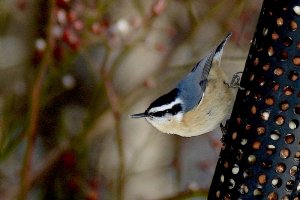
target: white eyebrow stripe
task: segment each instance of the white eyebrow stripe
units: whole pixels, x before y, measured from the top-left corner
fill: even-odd
[[[168,104],[157,107],[152,108],[147,112],[152,113],[153,113],[161,111],[166,111],[164,110],[171,109],[174,105],[178,104],[182,104],[182,100],[180,98],[176,98],[175,101],[172,102]]]

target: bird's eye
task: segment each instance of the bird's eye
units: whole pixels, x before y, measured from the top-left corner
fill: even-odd
[[[168,109],[167,108],[166,113],[171,114],[172,113],[172,109]]]
[[[163,111],[159,111],[155,112],[149,113],[149,116],[152,117],[161,117],[166,113]]]

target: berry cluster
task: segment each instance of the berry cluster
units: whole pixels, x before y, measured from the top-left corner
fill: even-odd
[[[50,22],[50,37],[53,39],[54,43],[52,48],[53,54],[54,59],[58,61],[62,59],[66,51],[70,50],[73,51],[77,51],[81,45],[81,41],[80,36],[84,28],[84,23],[81,17],[83,10],[83,6],[80,2],[69,0],[56,0],[54,6],[53,11],[53,22]],[[44,52],[48,45],[44,38],[37,38],[35,42],[35,61],[39,62],[44,53]]]
[[[55,40],[55,44],[53,52],[54,57],[58,60],[63,57],[63,50],[66,46],[70,49],[75,51],[79,49],[80,45],[80,34],[84,28],[84,24],[80,16],[83,11],[83,7],[80,2],[76,2],[71,0],[56,0],[55,8],[54,13],[55,11],[55,25],[53,26],[52,33]]]

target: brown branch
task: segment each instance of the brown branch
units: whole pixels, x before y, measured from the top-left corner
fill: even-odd
[[[31,168],[32,168],[31,164],[33,156],[34,149],[37,130],[39,114],[40,106],[40,101],[42,85],[47,69],[48,63],[44,63],[39,70],[38,76],[34,84],[31,96],[30,115],[30,120],[28,128],[25,135],[26,135],[27,139],[27,146],[25,152],[22,171],[21,172],[21,183],[19,199],[26,199],[26,195],[28,191],[29,187],[28,183],[29,183]]]
[[[121,124],[121,114],[119,98],[113,86],[111,78],[105,67],[105,63],[101,68],[101,76],[103,79],[105,90],[108,100],[109,103],[112,110],[115,122],[115,134],[119,159],[119,167],[117,185],[117,199],[119,200],[123,200],[124,198],[124,193],[125,193],[124,189],[126,181],[125,174],[125,159],[124,148],[122,131]]]
[[[28,178],[27,187],[28,185],[28,190],[30,189],[36,184],[44,178],[45,176],[53,167],[59,160],[60,159],[62,154],[70,147],[70,142],[68,141],[64,141],[59,145],[48,153],[46,157],[40,162],[41,164],[34,170],[32,170],[32,175]],[[15,197],[19,188],[18,186],[13,186],[2,195],[5,199],[14,199],[17,197]]]
[[[70,142],[68,141],[63,141],[62,143],[58,145],[50,151],[44,159],[40,162],[41,164],[33,171],[28,183],[29,187],[30,188],[44,178],[47,173],[48,172],[52,169],[55,164],[60,160],[62,154],[67,151],[70,147]]]
[[[47,72],[53,46],[53,42],[51,36],[50,28],[52,24],[53,20],[53,11],[51,1],[49,1],[50,17],[47,33],[48,38],[47,39],[47,44],[48,46],[46,50],[43,58],[39,66],[39,69],[36,80],[34,82],[30,99],[30,107],[29,124],[27,129],[25,132],[25,136],[27,140],[27,145],[25,151],[22,169],[21,170],[21,177],[20,184],[18,200],[19,199],[21,200],[26,199],[28,191],[30,190],[30,184],[32,169],[32,161],[33,157],[38,126],[40,107],[40,103],[43,83]]]

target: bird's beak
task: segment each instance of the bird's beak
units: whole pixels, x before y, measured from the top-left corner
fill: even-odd
[[[128,115],[132,118],[144,118],[148,116],[145,112],[144,113],[140,113],[131,115]]]

